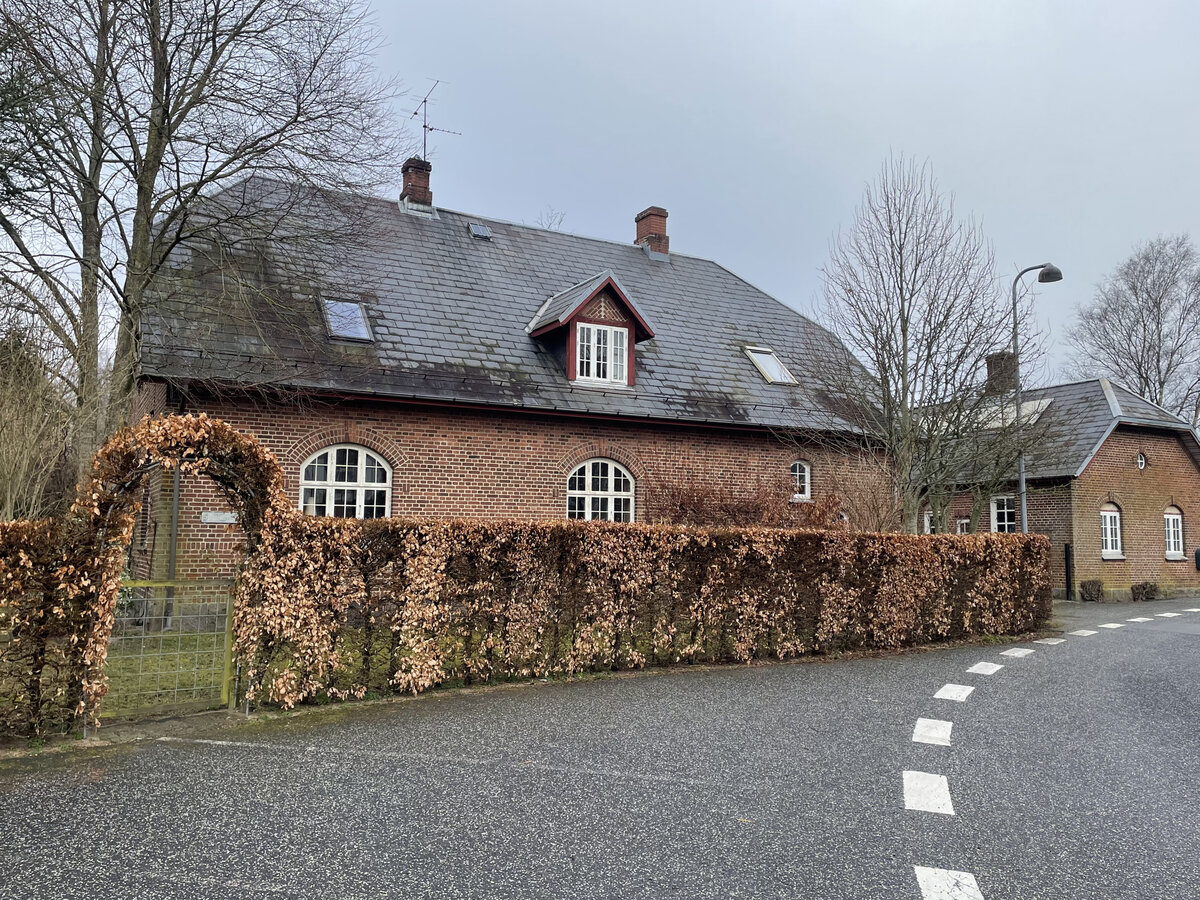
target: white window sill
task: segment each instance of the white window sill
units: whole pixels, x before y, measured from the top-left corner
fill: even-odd
[[[1167,553],[1165,557],[1166,561],[1180,561],[1187,562],[1187,555],[1183,553]]]
[[[1102,551],[1101,558],[1106,561],[1121,561],[1127,559],[1124,553],[1120,551]]]
[[[794,494],[790,499],[790,503],[811,503],[812,499],[810,495],[806,495]]]

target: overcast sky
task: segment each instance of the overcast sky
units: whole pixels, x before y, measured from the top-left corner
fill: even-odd
[[[442,79],[430,105],[431,123],[463,134],[431,136],[432,186],[436,205],[531,224],[550,206],[564,213],[563,231],[632,242],[634,214],[653,203],[668,208],[671,249],[715,259],[785,302],[810,313],[820,298],[820,272],[831,238],[849,222],[863,189],[890,151],[930,160],[942,188],[956,194],[958,211],[979,216],[995,247],[1000,273],[1050,260],[1064,270],[1065,282],[1041,287],[1037,307],[1056,364],[1076,307],[1135,244],[1161,234],[1195,230],[1200,211],[1199,123],[1194,95],[1200,82],[1200,5],[1183,2],[1059,2],[854,0],[850,2],[532,2],[408,2],[373,0],[387,43],[379,67],[401,79],[416,103],[436,78]]]

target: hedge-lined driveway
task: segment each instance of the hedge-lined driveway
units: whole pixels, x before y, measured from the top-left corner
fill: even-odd
[[[432,694],[392,704],[356,707],[190,737],[7,764],[0,771],[0,897],[487,898],[612,897],[1049,898],[1190,898],[1200,893],[1200,614],[1197,600],[1146,604],[1063,607],[1060,619],[1065,643],[959,647],[880,658],[662,672],[629,677]],[[917,719],[952,723],[948,746],[912,740]],[[974,688],[963,701],[934,697],[947,684]],[[966,671],[981,661],[1004,666],[990,674]],[[934,807],[945,787],[954,813]],[[1010,646],[1035,650],[1026,656],[1002,655]]]

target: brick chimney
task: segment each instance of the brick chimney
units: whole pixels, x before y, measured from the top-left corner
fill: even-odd
[[[636,231],[635,244],[646,247],[651,251],[663,253],[669,253],[669,239],[666,232],[666,221],[668,214],[666,210],[657,206],[652,206],[635,215]]]
[[[1014,392],[1016,385],[1016,358],[1011,351],[1006,350],[992,353],[986,356],[987,376],[985,387],[985,395],[1000,395]]]
[[[402,164],[403,187],[400,197],[401,201],[406,200],[413,204],[428,206],[432,206],[432,193],[429,185],[431,166],[429,162],[416,157],[411,157]]]

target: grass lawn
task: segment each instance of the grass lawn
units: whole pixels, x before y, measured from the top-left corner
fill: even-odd
[[[177,633],[165,632],[118,636],[111,641],[105,672],[109,680],[109,692],[102,702],[101,713],[110,715],[149,706],[170,706],[211,700],[215,704],[220,702],[224,669],[225,633]]]

